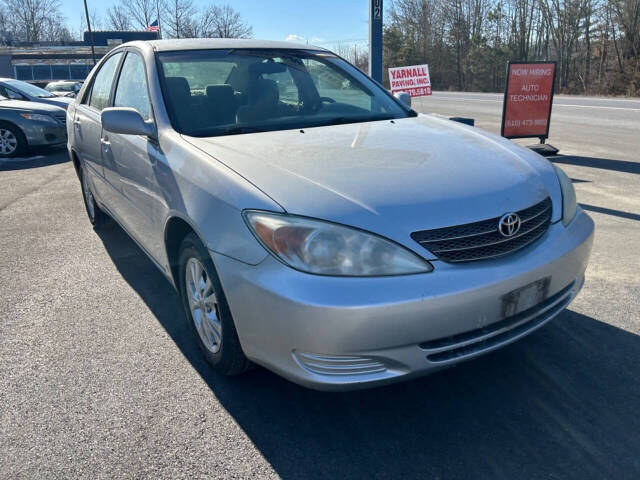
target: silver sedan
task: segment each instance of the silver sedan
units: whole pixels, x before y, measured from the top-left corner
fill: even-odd
[[[210,364],[224,374],[239,374],[257,363],[299,384],[319,389],[343,390],[387,383],[426,374],[501,347],[528,334],[558,315],[581,290],[593,240],[594,223],[578,205],[570,179],[545,159],[505,139],[447,120],[418,114],[351,65],[327,50],[288,43],[221,39],[136,42],[116,47],[98,63],[67,113],[68,148],[80,179],[89,218],[96,228],[113,219],[127,231],[180,293],[195,338]]]

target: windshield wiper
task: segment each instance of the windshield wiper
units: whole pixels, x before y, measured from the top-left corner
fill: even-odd
[[[386,115],[377,117],[365,116],[357,117],[347,116],[335,117],[319,123],[314,126],[327,126],[344,124],[365,122],[374,121],[390,120],[396,118],[392,115]]]
[[[233,127],[223,131],[220,135],[232,135],[236,134],[257,133],[264,132],[267,130],[259,128],[248,126],[240,126],[238,127]]]

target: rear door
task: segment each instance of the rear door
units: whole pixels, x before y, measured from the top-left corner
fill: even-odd
[[[101,140],[102,134],[101,111],[109,105],[114,77],[122,57],[122,51],[108,58],[94,77],[90,89],[85,93],[84,97],[76,106],[73,122],[74,150],[87,167],[96,196],[102,202],[111,210],[110,204],[113,198],[113,186],[109,185],[106,179],[102,156],[102,147]]]
[[[122,192],[126,206],[121,218],[127,229],[150,254],[157,259],[163,256],[163,245],[162,247],[164,220],[167,214],[167,205],[156,177],[156,168],[158,161],[163,155],[157,141],[146,136],[114,134],[105,131],[102,136],[109,144],[108,160],[104,165],[113,165],[115,177],[113,181]],[[146,121],[154,121],[152,108],[149,97],[146,70],[142,56],[134,50],[129,50],[122,65],[117,84],[114,90],[113,107],[126,107],[135,109]]]

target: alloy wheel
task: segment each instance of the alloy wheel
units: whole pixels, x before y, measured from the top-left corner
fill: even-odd
[[[18,146],[18,140],[13,132],[7,129],[0,129],[0,154],[6,155],[10,155],[15,152]]]
[[[186,262],[185,283],[186,293],[190,309],[192,320],[199,335],[203,343],[208,350],[213,353],[217,353],[220,349],[222,342],[222,325],[220,319],[218,305],[212,282],[203,265],[198,259],[192,257]]]

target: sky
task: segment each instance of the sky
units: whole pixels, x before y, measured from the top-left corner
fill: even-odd
[[[369,0],[210,0],[195,0],[196,5],[201,6],[213,3],[218,5],[229,4],[241,14],[245,21],[253,27],[254,38],[273,40],[283,40],[287,39],[316,44],[355,43],[366,42],[368,35],[368,8]],[[79,31],[83,8],[83,0],[61,0],[62,12],[73,31]],[[87,0],[90,11],[96,11],[103,18],[107,9],[118,0]]]

